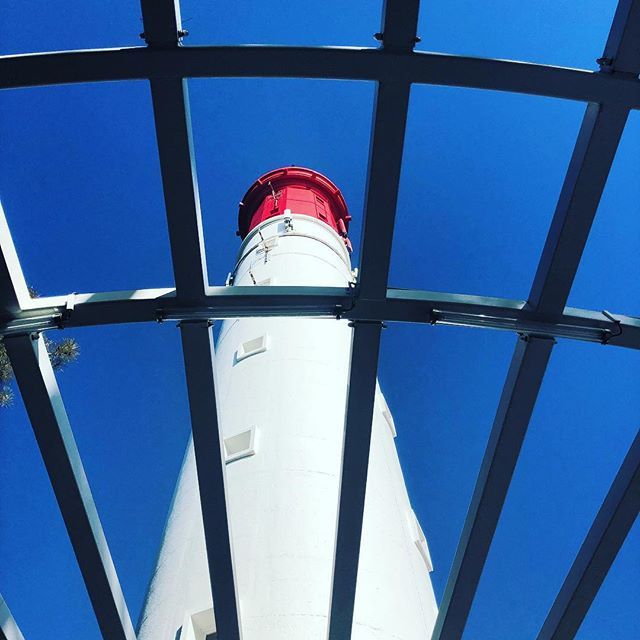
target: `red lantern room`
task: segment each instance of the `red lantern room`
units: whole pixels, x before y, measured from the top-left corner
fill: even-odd
[[[287,209],[293,214],[307,215],[322,221],[335,230],[343,239],[350,252],[351,244],[347,236],[349,224],[351,219],[343,196],[335,184],[323,175],[310,169],[296,166],[291,166],[270,171],[258,179],[249,189],[240,203],[238,221],[238,234],[243,240],[251,230],[264,221],[272,217],[284,214]]]

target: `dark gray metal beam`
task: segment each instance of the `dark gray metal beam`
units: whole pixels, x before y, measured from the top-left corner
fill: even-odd
[[[616,106],[589,104],[587,108],[549,232],[534,280],[529,298],[530,304],[541,312],[555,313],[565,306],[585,246],[628,115],[628,110]]]
[[[587,108],[565,179],[529,297],[530,304],[540,312],[556,313],[565,307],[578,267],[628,116],[628,109],[620,105],[589,104]],[[605,48],[602,76],[627,75],[631,68],[636,77],[640,71],[640,48],[637,43],[640,32],[640,0],[620,0]]]
[[[19,314],[22,308],[26,306],[30,298],[25,280],[3,209],[0,203],[0,318]]]
[[[417,30],[420,0],[406,0],[402,2],[395,0],[383,0],[381,35],[384,49],[388,51],[396,51],[402,53],[411,53],[417,40]]]
[[[203,296],[208,283],[201,215],[191,131],[186,80],[178,79],[160,79],[151,81],[151,89],[169,233],[175,282],[178,296],[194,299]]]
[[[530,337],[519,339],[510,366],[461,536],[450,572],[433,634],[433,639],[448,640],[461,638],[508,489],[546,368],[553,344],[553,339]]]
[[[222,640],[242,640],[239,605],[236,590],[229,524],[226,505],[225,476],[216,392],[213,338],[208,320],[181,323],[181,333],[189,400],[193,439],[217,636]],[[151,89],[163,182],[176,287],[176,298],[201,299],[206,295],[208,283],[204,242],[191,130],[187,83],[183,78],[151,79]],[[142,0],[145,39],[151,49],[177,48],[182,33],[178,3],[173,0]]]
[[[381,322],[354,322],[346,413],[334,565],[328,631],[328,640],[351,640],[370,447],[381,331]],[[410,84],[404,80],[386,80],[378,84],[375,101],[368,168],[357,294],[364,298],[383,299],[386,295],[407,116],[409,106]],[[409,56],[415,43],[419,4],[419,0],[387,0],[384,6],[381,32],[383,52],[392,51]]]
[[[154,289],[107,293],[77,294],[69,297],[54,297],[31,300],[30,306],[21,312],[9,316],[5,324],[0,323],[0,336],[63,327],[97,326],[102,324],[152,322],[157,320],[212,319],[235,317],[295,316],[342,317],[357,320],[422,323],[467,326],[604,343],[614,346],[640,349],[640,318],[615,314],[614,321],[602,312],[567,307],[562,314],[551,316],[532,311],[524,301],[487,297],[413,290],[388,289],[386,300],[363,300],[354,296],[354,290],[328,287],[271,287],[208,287],[207,296],[195,304],[175,297],[175,289]]]
[[[209,321],[182,322],[180,326],[188,391],[195,456],[208,562],[215,616],[217,636],[220,640],[240,640],[242,636],[229,523],[226,504],[225,471],[223,456],[218,402],[216,397],[215,358],[212,334]]]
[[[170,240],[175,281],[178,296],[188,298],[198,298],[204,295],[208,283],[201,215],[191,129],[187,83],[183,78],[175,77],[151,79],[150,83]],[[179,6],[175,0],[141,0],[145,39],[151,50],[175,50],[178,46],[181,30]]]
[[[0,594],[0,640],[25,640],[23,635],[20,630],[9,609],[4,598]]]
[[[374,299],[383,298],[386,292],[390,263],[397,201],[402,163],[404,141],[410,94],[410,85],[403,82],[384,82],[377,87],[371,139],[366,191],[365,210],[361,243],[358,287],[360,297]]]
[[[5,338],[4,343],[59,506],[103,637],[110,640],[135,640],[135,634],[99,518],[47,352],[42,338],[24,335]]]
[[[639,65],[640,52],[638,46],[640,39],[640,2],[636,0],[619,0],[613,22],[602,58],[600,61],[602,69],[608,72],[625,73],[637,77],[640,72]]]
[[[456,640],[461,638],[496,528],[539,389],[543,379],[553,343],[549,338],[530,337],[526,346],[517,345],[475,488],[471,506],[466,518],[433,633],[433,640]],[[587,108],[529,298],[529,308],[542,318],[560,315],[565,306],[591,226],[628,114],[628,108],[610,104],[604,105],[590,104]],[[636,33],[620,24],[632,14],[617,11],[612,32],[622,31],[627,36]],[[636,44],[617,39],[618,46],[625,48]],[[602,76],[615,74],[601,72]]]
[[[169,48],[176,47],[183,33],[181,25],[179,1],[175,0],[141,0],[141,6],[144,30],[141,35],[150,47],[161,48]]]
[[[328,636],[329,640],[351,640],[365,497],[379,349],[382,324],[376,323],[356,323],[353,333],[343,449],[340,492]]]
[[[295,47],[246,45],[240,46],[154,48],[144,47],[0,56],[0,89],[59,84],[108,81],[195,77],[288,77],[350,79],[368,81],[403,81],[412,83],[462,87],[537,95],[587,102],[607,103],[635,109],[640,108],[640,81],[624,74],[612,74],[529,63],[422,52],[407,54],[373,48]]]
[[[562,586],[550,610],[538,636],[538,640],[569,640],[575,636],[594,599],[640,511],[640,430],[634,440],[598,513]]]

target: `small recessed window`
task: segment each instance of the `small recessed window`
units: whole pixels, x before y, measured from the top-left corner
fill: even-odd
[[[225,455],[225,462],[229,463],[255,454],[255,427],[251,427],[250,429],[228,437],[224,439]]]
[[[209,609],[192,614],[188,613],[186,614],[180,631],[176,638],[180,640],[215,640],[218,636],[215,623],[213,609]]]
[[[421,527],[414,511],[410,510],[408,515],[409,527],[412,538],[424,562],[428,572],[433,572],[433,566],[426,538]]]
[[[267,350],[267,337],[265,333],[264,335],[251,339],[242,343],[238,348],[236,354],[236,361],[238,362],[249,357],[263,352]]]

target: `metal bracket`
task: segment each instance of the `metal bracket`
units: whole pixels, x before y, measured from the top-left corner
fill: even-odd
[[[608,344],[611,339],[619,336],[623,333],[622,325],[621,321],[615,318],[611,313],[606,310],[602,310],[602,314],[613,323],[617,328],[617,332],[613,333],[609,330],[604,330],[603,335],[601,342],[604,345]]]
[[[215,324],[213,319],[182,319],[177,322],[176,326],[179,328],[183,325],[194,324],[202,324],[206,323],[206,327],[211,327]]]
[[[385,322],[376,320],[350,320],[347,326],[355,328],[358,325],[380,325],[384,329],[388,328],[388,326]]]
[[[596,60],[596,63],[600,66],[600,71],[604,73],[610,74],[614,72],[613,66],[614,60],[609,57],[601,57]]]
[[[67,297],[65,303],[65,307],[61,314],[60,323],[63,324],[70,319],[75,307],[76,296],[76,292],[71,292]]]

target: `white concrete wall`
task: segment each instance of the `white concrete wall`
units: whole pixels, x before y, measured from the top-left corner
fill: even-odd
[[[352,330],[346,321],[304,318],[255,318],[224,321],[217,342],[218,388],[225,439],[254,428],[254,454],[227,463],[227,488],[244,640],[326,640],[336,523],[340,465]],[[427,568],[428,552],[416,542],[419,529],[414,522],[394,444],[392,421],[382,394],[377,393],[353,633],[355,640],[424,640],[430,633],[437,612]],[[201,640],[214,626],[209,625],[211,600],[193,454],[190,445],[177,489],[158,564],[142,618],[139,640],[175,640],[178,628],[184,628],[182,639]],[[340,237],[326,225],[307,216],[288,215],[270,219],[251,232],[242,245],[233,286],[257,284],[347,286],[352,277],[349,256]],[[243,358],[243,345],[257,344],[265,337],[266,350]]]

